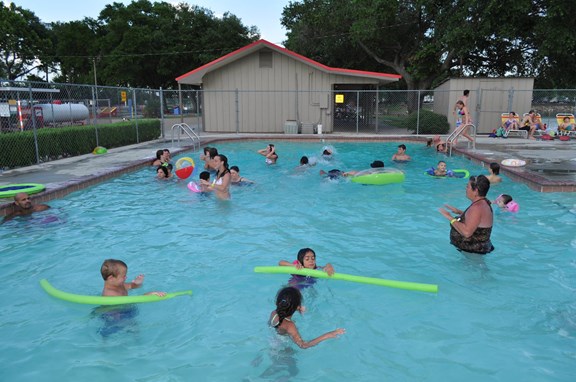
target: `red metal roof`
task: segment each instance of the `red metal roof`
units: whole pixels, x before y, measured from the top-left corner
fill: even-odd
[[[216,70],[265,47],[269,48],[277,52],[291,57],[296,60],[300,61],[327,73],[328,73],[367,78],[372,78],[387,82],[396,81],[402,77],[396,74],[392,74],[339,68],[333,68],[325,65],[262,39],[241,48],[204,65],[195,69],[176,78],[177,82],[185,84],[201,84],[203,76],[212,71]]]

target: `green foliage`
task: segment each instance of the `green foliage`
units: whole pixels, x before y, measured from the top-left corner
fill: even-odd
[[[446,116],[422,109],[419,113],[415,112],[411,113],[398,123],[399,127],[405,128],[410,131],[415,131],[418,129],[418,134],[446,134],[450,130],[450,126]]]
[[[0,39],[0,78],[6,78],[12,80],[25,75],[35,69],[38,65],[35,61],[38,59],[43,59],[52,46],[48,30],[32,12],[17,6],[13,3],[6,4],[0,0],[0,29],[2,37]]]
[[[61,158],[82,155],[91,153],[97,144],[96,136],[98,136],[98,145],[110,148],[119,147],[157,139],[160,135],[160,120],[154,119],[145,119],[120,122],[106,125],[86,126],[68,126],[38,129],[37,133],[40,162],[44,162]],[[4,169],[33,165],[37,163],[33,130],[0,134],[0,162]]]

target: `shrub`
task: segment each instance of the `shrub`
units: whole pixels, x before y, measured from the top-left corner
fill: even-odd
[[[445,134],[449,132],[450,126],[446,116],[444,115],[421,109],[418,117],[418,112],[414,112],[410,114],[401,122],[401,126],[410,131],[416,131],[420,134]]]

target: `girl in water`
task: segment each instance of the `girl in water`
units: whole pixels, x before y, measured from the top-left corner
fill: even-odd
[[[215,192],[217,197],[221,199],[230,199],[229,189],[231,177],[230,171],[228,167],[228,162],[227,157],[221,154],[219,154],[214,157],[213,162],[214,167],[217,171],[215,179],[213,183],[211,184],[207,181],[203,179],[200,180],[201,185],[210,187],[205,187],[205,190],[208,191]]]
[[[303,248],[299,250],[296,261],[290,262],[282,259],[279,263],[280,266],[291,266],[297,269],[307,268],[308,269],[319,269],[325,271],[331,277],[334,273],[334,267],[328,262],[324,267],[316,265],[316,253],[310,248]],[[299,275],[293,275],[289,281],[289,284],[298,288],[305,288],[314,285],[316,278]]]
[[[281,335],[288,335],[296,345],[303,349],[314,346],[321,342],[331,338],[334,338],[345,333],[345,330],[340,328],[326,333],[310,341],[306,341],[302,339],[295,324],[292,320],[293,314],[297,311],[304,313],[305,309],[302,305],[302,296],[299,290],[293,287],[285,287],[279,291],[276,297],[276,309],[271,313],[269,322],[272,327],[276,329],[277,333]]]

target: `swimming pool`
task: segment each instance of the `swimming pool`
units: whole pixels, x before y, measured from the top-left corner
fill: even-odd
[[[485,257],[461,255],[448,241],[449,224],[437,211],[445,203],[466,208],[465,179],[435,179],[424,174],[424,170],[445,158],[450,169],[467,169],[474,175],[487,172],[463,157],[447,158],[417,144],[407,144],[414,162],[391,165],[397,143],[331,143],[337,152],[332,162],[322,161],[307,171],[294,170],[302,154],[318,157],[325,142],[298,144],[274,141],[279,155],[279,165],[267,166],[256,151],[268,142],[223,143],[215,145],[257,185],[233,188],[230,202],[191,193],[184,182],[159,182],[148,168],[50,202],[52,210],[27,218],[18,218],[0,226],[0,275],[5,284],[1,291],[0,330],[4,360],[0,379],[6,381],[67,380],[100,381],[104,379],[150,381],[369,380],[570,381],[576,371],[576,260],[576,197],[572,194],[540,194],[507,179],[488,193],[492,201],[501,193],[511,194],[520,204],[519,214],[496,212],[493,239],[496,250]],[[332,263],[337,272],[399,280],[439,284],[438,295],[322,279],[303,292],[308,312],[295,320],[305,340],[342,326],[347,334],[306,350],[298,349],[266,327],[276,293],[289,277],[253,273],[254,266],[275,265],[280,259],[293,260],[301,247],[313,247],[319,264]],[[111,326],[106,313],[51,298],[40,289],[38,281],[45,277],[57,288],[76,293],[99,294],[102,288],[99,267],[105,258],[118,258],[127,262],[129,280],[141,273],[146,275],[143,291],[193,289],[193,296],[140,305]],[[364,170],[376,158],[407,173],[404,184],[365,186],[346,181],[329,181],[318,176],[319,169]]]

